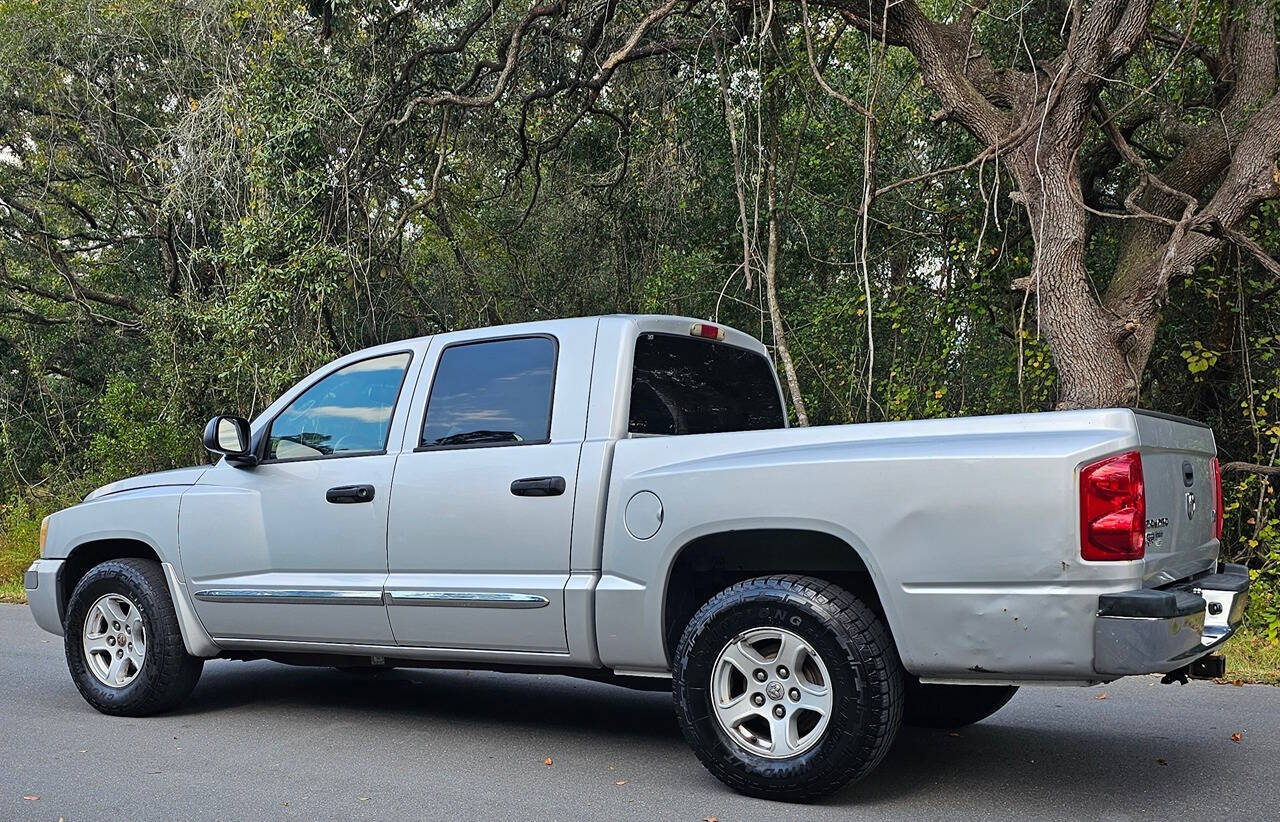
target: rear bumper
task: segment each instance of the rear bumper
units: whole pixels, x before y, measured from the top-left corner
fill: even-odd
[[[1248,600],[1249,576],[1243,565],[1220,564],[1217,573],[1161,589],[1143,589],[1100,596],[1094,632],[1094,670],[1100,674],[1111,676],[1170,672],[1208,654],[1228,639],[1240,625]]]
[[[65,560],[59,559],[37,559],[24,574],[24,586],[30,610],[37,625],[46,631],[59,635],[63,635],[62,617],[59,606],[59,576]]]

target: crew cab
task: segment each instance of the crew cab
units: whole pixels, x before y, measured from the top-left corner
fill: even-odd
[[[1026,684],[1090,685],[1150,672],[1177,679],[1220,672],[1214,651],[1240,624],[1249,586],[1244,567],[1219,562],[1222,504],[1214,438],[1209,428],[1188,420],[1126,408],[789,429],[781,388],[764,345],[745,333],[692,318],[606,315],[443,333],[353,352],[309,375],[250,421],[215,416],[203,436],[217,463],[115,481],[44,521],[40,557],[25,575],[31,611],[41,628],[63,636],[72,680],[93,708],[130,717],[173,709],[193,690],[205,660],[263,658],[365,671],[412,665],[557,672],[643,687],[672,688],[679,724],[704,766],[736,791],[779,799],[810,800],[872,771],[903,723],[952,728],[988,717]]]

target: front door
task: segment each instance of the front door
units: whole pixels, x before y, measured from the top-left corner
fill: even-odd
[[[557,339],[543,335],[453,343],[440,349],[414,451],[402,454],[396,470],[389,523],[387,601],[392,630],[398,643],[405,646],[502,650],[554,653],[567,651],[563,592],[568,578],[574,494],[582,434],[553,438],[552,416],[559,352]],[[583,408],[570,407],[561,413],[582,417]],[[585,383],[585,372],[569,376]]]
[[[394,421],[402,431],[405,408],[396,417],[397,401],[412,355],[405,351],[374,356],[342,366],[312,383],[274,418],[260,441],[263,461],[253,468],[238,468],[223,460],[182,497],[179,525],[180,556],[197,612],[205,628],[216,638],[380,644],[394,643],[381,594],[387,571],[386,528],[396,454],[386,452]]]

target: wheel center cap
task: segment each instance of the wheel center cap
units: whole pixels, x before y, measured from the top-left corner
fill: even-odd
[[[783,685],[775,680],[767,685],[765,691],[769,698],[776,700],[780,700],[783,695]]]
[[[117,636],[117,643],[119,646],[123,646],[127,644],[127,639],[123,633]]]

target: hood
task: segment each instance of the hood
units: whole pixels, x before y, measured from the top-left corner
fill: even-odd
[[[195,484],[210,466],[204,465],[151,473],[127,478],[102,486],[89,493],[85,498],[85,502],[119,492],[164,486],[189,486]]]

